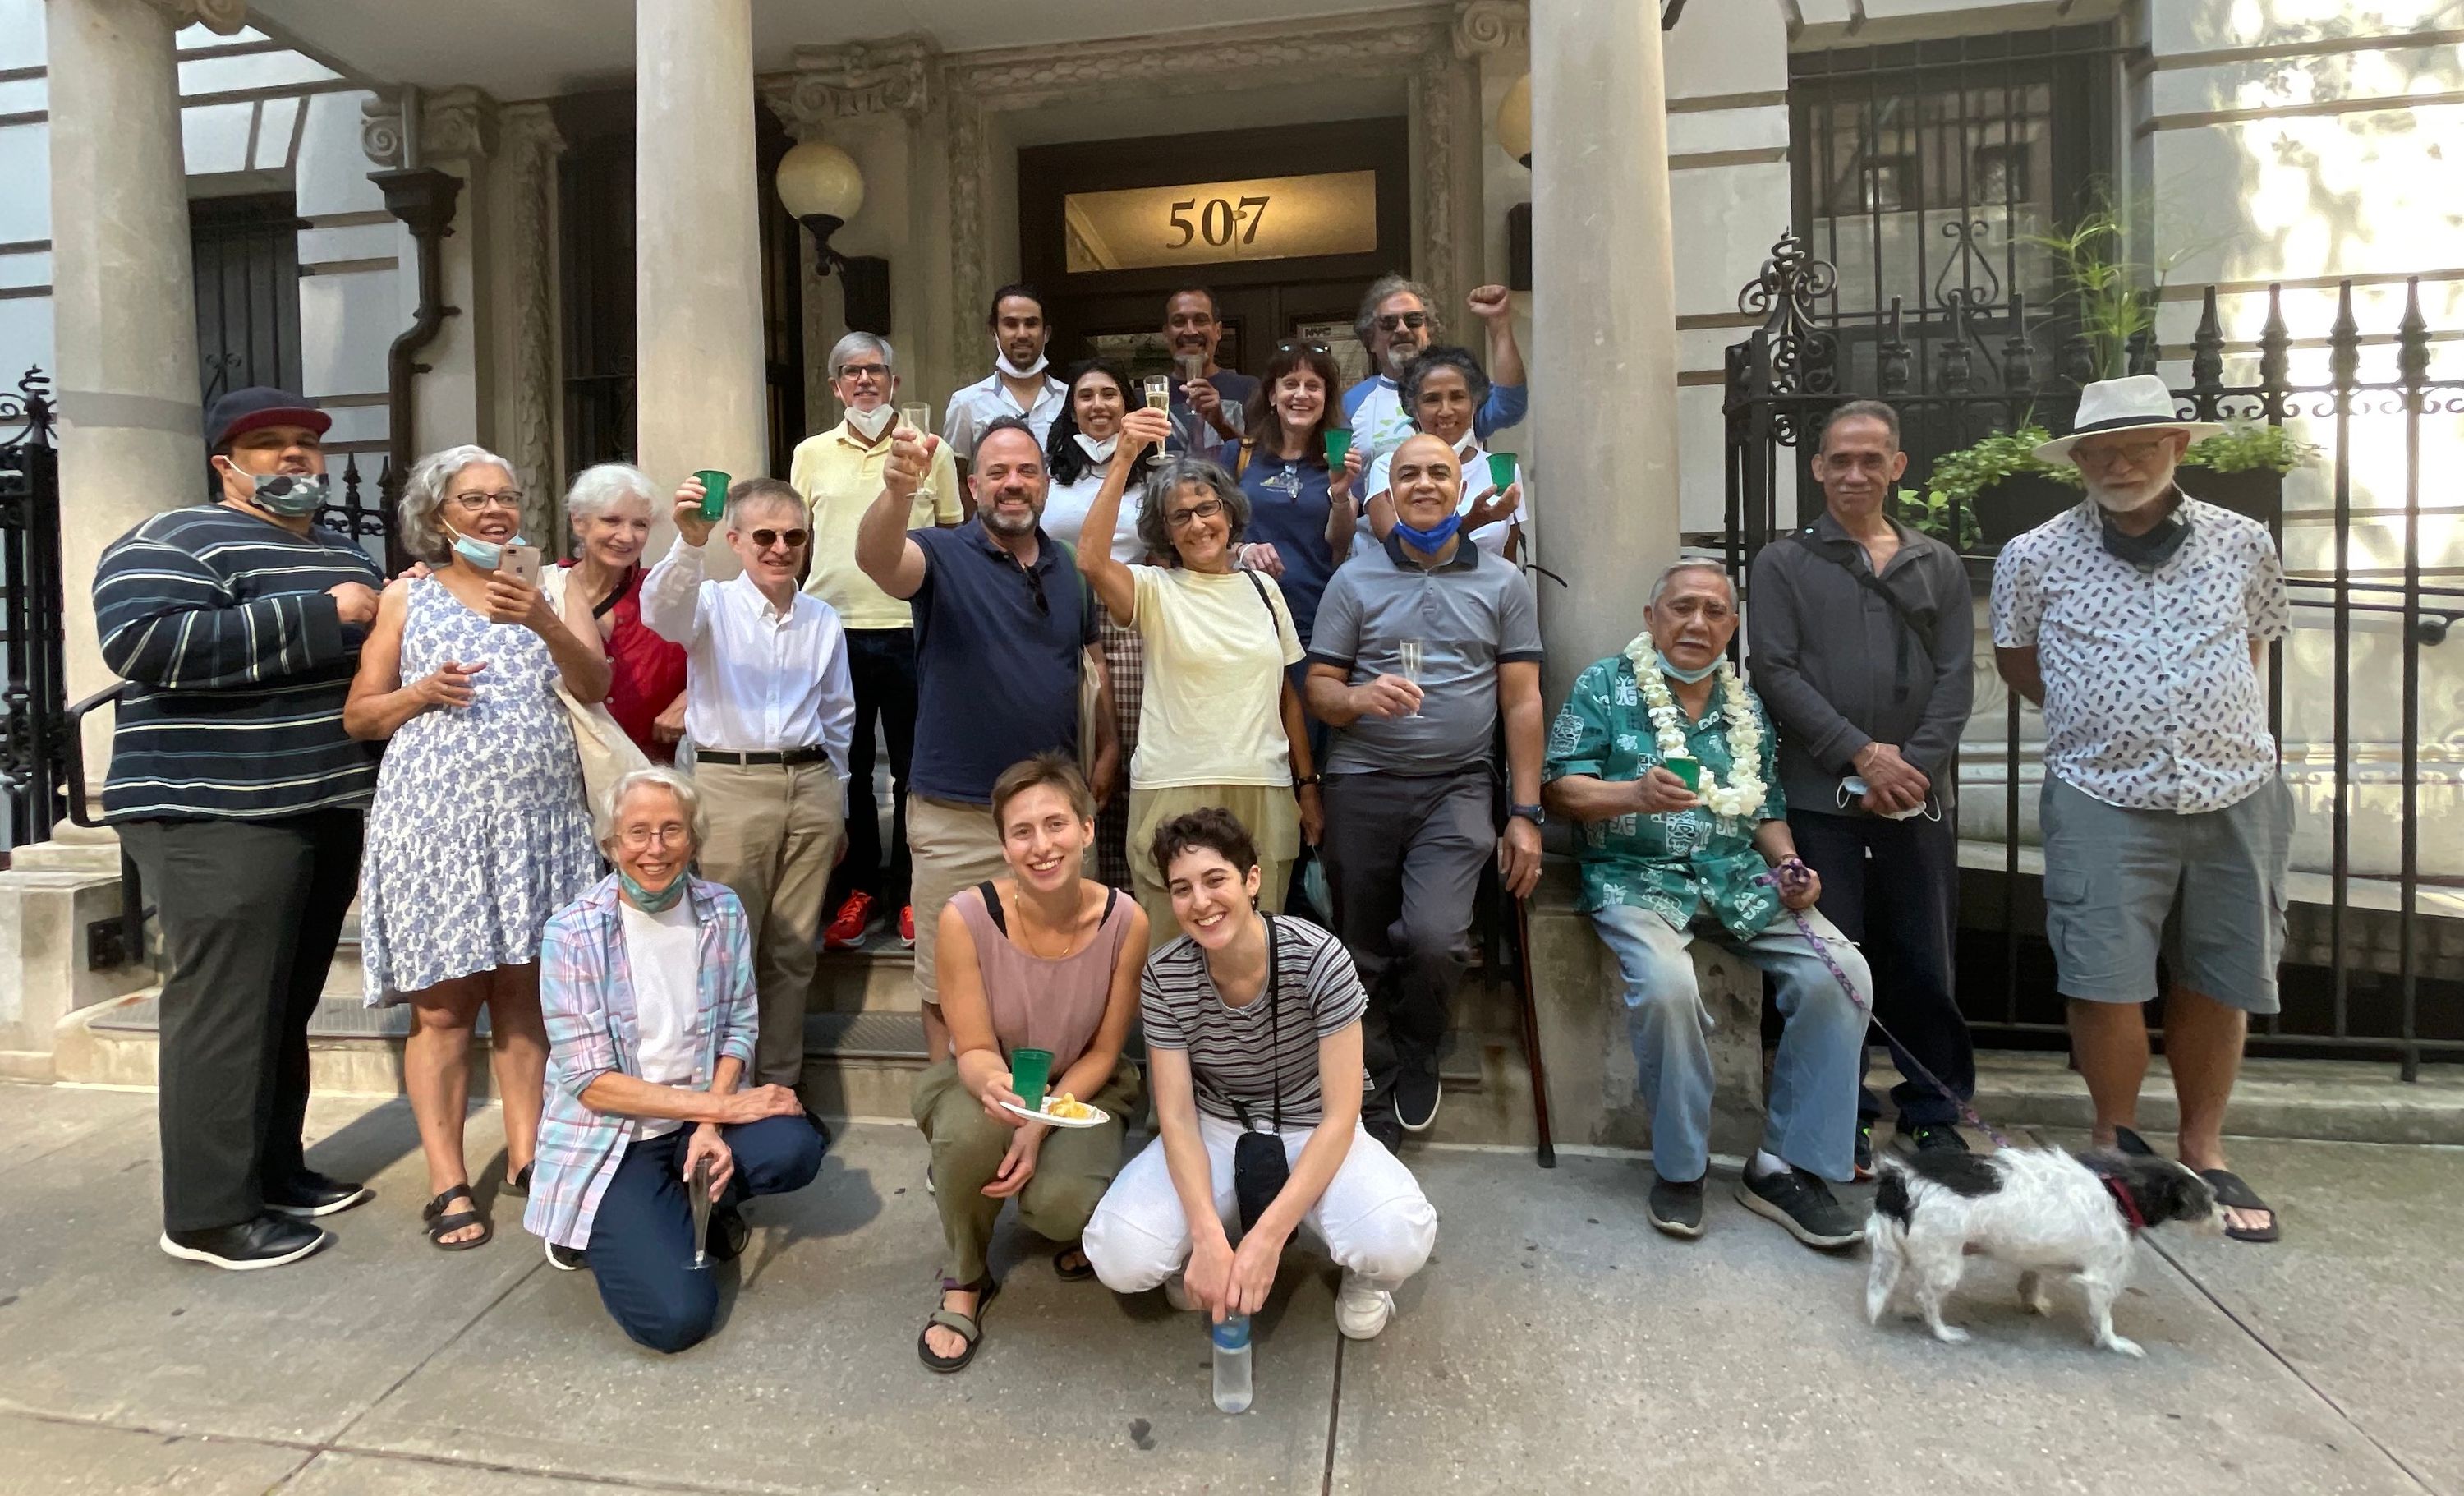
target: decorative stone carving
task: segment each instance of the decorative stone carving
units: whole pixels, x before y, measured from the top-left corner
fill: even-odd
[[[554,395],[558,391],[553,229],[558,160],[565,147],[546,102],[528,102],[506,107],[498,118],[507,220],[504,241],[515,268],[512,439],[507,452],[529,497],[524,520],[531,536],[551,537],[561,534],[561,494],[563,484],[555,445]]]
[[[1458,0],[1453,30],[1454,55],[1467,60],[1511,49],[1529,48],[1529,7],[1525,0]]]
[[[147,0],[155,8],[169,17],[176,28],[199,23],[219,34],[230,35],[243,29],[246,23],[246,0]]]
[[[432,165],[448,161],[484,159],[496,152],[499,132],[498,108],[492,97],[474,88],[460,86],[418,98],[420,164]],[[363,151],[374,166],[384,167],[403,165],[403,100],[377,95],[363,101],[362,140]]]
[[[825,121],[876,113],[921,114],[932,104],[940,65],[939,48],[929,36],[914,34],[878,42],[797,50],[793,72],[762,79],[759,95],[800,141],[819,137]]]

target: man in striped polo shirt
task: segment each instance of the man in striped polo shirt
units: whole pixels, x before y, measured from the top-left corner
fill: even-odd
[[[327,495],[321,440],[331,418],[290,392],[255,386],[225,394],[209,411],[205,430],[220,500],[156,514],[112,545],[99,561],[92,592],[104,661],[129,683],[120,701],[104,805],[157,904],[170,969],[161,994],[160,1111],[165,1214],[161,1246],[171,1255],[236,1270],[279,1265],[310,1256],[333,1237],[309,1221],[371,1199],[369,1190],[307,1169],[301,1136],[309,1087],[307,1032],[357,881],[363,815],[377,783],[375,752],[344,734],[341,712],[384,576],[357,543],[313,517]]]

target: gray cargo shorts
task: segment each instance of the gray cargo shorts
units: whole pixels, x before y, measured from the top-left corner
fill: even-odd
[[[2159,951],[2175,981],[2244,1012],[2265,1015],[2278,1011],[2277,970],[2285,938],[2292,797],[2280,776],[2230,807],[2189,814],[2112,806],[2048,774],[2040,801],[2048,936],[2057,963],[2059,991],[2067,998],[2106,1002],[2141,1002],[2156,998]]]

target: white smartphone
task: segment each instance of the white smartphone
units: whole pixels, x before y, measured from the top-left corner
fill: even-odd
[[[507,573],[519,579],[526,584],[535,587],[539,584],[542,563],[542,553],[539,546],[526,544],[508,544],[503,553],[502,567]]]

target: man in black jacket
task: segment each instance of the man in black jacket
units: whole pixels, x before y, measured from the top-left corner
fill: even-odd
[[[1906,466],[1896,411],[1878,401],[1843,405],[1826,424],[1812,470],[1823,488],[1827,512],[1812,525],[1764,547],[1752,564],[1749,621],[1751,679],[1779,728],[1778,765],[1798,852],[1822,879],[1821,911],[1864,949],[1876,971],[1877,1018],[1891,1030],[1903,1082],[1892,1089],[1903,1146],[1961,1150],[1956,1102],[1921,1079],[1912,1060],[1966,1099],[1974,1089],[1973,1053],[1952,987],[1958,878],[1954,749],[1971,710],[1973,628],[1969,583],[1952,548],[1890,517],[1886,504]],[[1869,1089],[1861,1093],[1856,1160],[1860,1177],[1871,1168],[1871,1130],[1881,1104]]]

